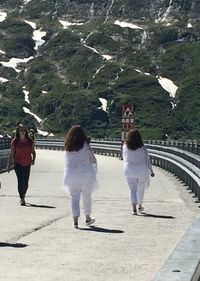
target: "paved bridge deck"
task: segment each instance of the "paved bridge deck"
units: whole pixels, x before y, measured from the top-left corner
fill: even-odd
[[[144,206],[148,216],[132,216],[127,185],[123,176],[122,167],[124,163],[116,158],[98,156],[100,189],[94,195],[93,212],[97,222],[96,228],[85,228],[83,216],[80,222],[80,230],[72,229],[72,220],[70,214],[70,203],[69,198],[61,189],[63,170],[63,152],[57,151],[42,151],[37,152],[37,161],[32,170],[27,202],[31,204],[27,207],[20,207],[16,187],[16,180],[14,172],[1,174],[2,188],[0,195],[0,281],[15,281],[66,281],[115,281],[150,281],[166,260],[188,227],[199,212],[198,205],[194,204],[195,200],[186,188],[174,177],[163,170],[155,168],[156,177],[152,179],[151,186],[145,196]]]

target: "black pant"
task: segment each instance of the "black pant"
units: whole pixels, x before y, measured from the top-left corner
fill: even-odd
[[[29,178],[30,174],[30,165],[25,167],[20,165],[21,164],[15,163],[15,172],[17,176],[18,184],[18,189],[19,195],[21,199],[25,197],[28,187]]]

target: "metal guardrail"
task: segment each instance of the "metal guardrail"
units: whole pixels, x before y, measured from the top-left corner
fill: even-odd
[[[4,150],[0,150],[0,172],[2,172],[6,169],[8,161],[8,157],[10,150],[11,149],[6,149]]]
[[[177,148],[177,144],[174,148],[172,145],[164,146],[164,142],[159,142],[160,145],[156,144],[146,143],[151,159],[152,164],[160,167],[171,172],[184,182],[187,186],[188,185],[198,198],[200,201],[200,156],[189,151],[183,148],[181,143],[181,148]],[[121,141],[99,140],[92,140],[91,145],[95,153],[98,154],[119,157],[121,157]],[[64,150],[64,140],[59,139],[49,140],[39,139],[36,143],[36,147],[45,149]]]
[[[200,155],[200,142],[198,141],[181,141],[169,140],[165,141],[157,140],[146,140],[145,143],[148,144],[157,145],[166,147],[170,146],[168,147],[178,148],[178,149],[187,151],[197,155]]]
[[[10,138],[1,138],[0,141],[0,150],[9,149],[10,148],[11,140]]]
[[[182,142],[173,142],[176,146],[172,146],[172,142],[157,141],[148,141],[146,144],[150,154],[152,163],[153,164],[171,172],[183,181],[184,183],[188,185],[198,198],[200,201],[200,157],[197,153],[199,148],[197,144],[198,143],[194,143],[191,150],[195,151],[195,154],[190,151],[189,150],[190,145],[186,144]],[[105,140],[92,140],[91,145],[95,153],[98,154],[119,157],[121,157],[121,141]],[[64,139],[38,139],[36,142],[36,148],[59,150],[64,150]],[[6,164],[5,155],[6,152],[3,154],[4,149],[10,147],[10,138],[0,142],[0,147],[1,151],[0,158],[0,170],[4,169]],[[167,146],[164,145],[167,143]]]

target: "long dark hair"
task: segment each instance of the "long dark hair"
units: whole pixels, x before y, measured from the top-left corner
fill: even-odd
[[[131,150],[135,150],[139,148],[143,147],[144,144],[143,143],[142,137],[139,131],[137,129],[135,130],[131,130],[128,135],[125,144],[126,142],[127,148]]]
[[[88,139],[82,127],[78,125],[74,126],[73,126],[66,135],[65,140],[65,150],[68,151],[78,151],[83,148],[84,144],[84,143],[88,143]]]
[[[25,131],[25,138],[31,141],[31,140],[28,134],[28,130],[26,126],[22,124],[19,124],[16,129],[15,138],[16,140],[20,140],[20,134],[19,133],[20,129],[24,129]]]

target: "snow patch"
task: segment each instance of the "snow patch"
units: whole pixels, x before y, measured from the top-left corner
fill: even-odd
[[[155,77],[157,78],[159,83],[162,87],[165,90],[169,93],[170,97],[175,98],[178,88],[174,83],[174,82],[167,78],[164,78],[160,76]]]
[[[109,6],[107,11],[106,14],[106,18],[104,22],[104,24],[108,21],[109,15],[111,11],[114,4],[114,1],[116,0],[111,0],[111,2],[110,6]]]
[[[46,31],[42,31],[42,29],[38,29],[40,30],[34,30],[33,35],[33,37],[32,37],[35,42],[35,46],[34,49],[37,50],[38,50],[39,47],[43,45],[46,41],[42,39],[45,35],[46,37]]]
[[[24,4],[26,5],[28,3],[32,1],[30,0],[24,0]]]
[[[7,13],[5,12],[0,11],[0,22],[3,22],[7,17]]]
[[[17,73],[21,72],[21,70],[17,68],[18,64],[22,63],[26,63],[32,59],[33,59],[32,55],[31,57],[23,59],[16,58],[12,58],[7,62],[0,61],[0,65],[1,64],[5,67],[12,68],[17,72],[19,72]]]
[[[79,26],[85,24],[83,23],[72,23],[67,21],[59,20],[60,24],[62,25],[64,29],[67,29],[71,26]]]
[[[43,94],[47,94],[48,92],[43,90],[42,92]]]
[[[32,27],[33,29],[37,29],[35,28],[37,27],[35,23],[30,21],[25,20],[25,24],[26,23]]]
[[[37,133],[40,135],[44,136],[48,136],[50,134],[47,132],[37,128]]]
[[[112,59],[112,56],[108,55],[102,55],[102,57],[106,59],[108,61]]]
[[[1,83],[5,83],[9,81],[8,79],[1,77],[0,76],[0,81]]]
[[[25,103],[26,101],[29,105],[30,104],[29,95],[29,91],[25,90],[23,90],[24,96]]]
[[[173,110],[176,106],[177,108],[177,104],[172,102],[171,103],[172,108]]]
[[[134,69],[135,71],[144,75],[151,76],[151,74],[147,72],[144,72],[139,69],[135,68],[137,69]]]
[[[1,50],[0,49],[0,54],[5,54],[5,52]]]
[[[99,55],[101,55],[96,49],[85,44],[84,45],[85,47],[91,50],[95,53]]]
[[[143,30],[143,28],[137,25],[130,23],[117,20],[113,23],[116,25],[119,25],[120,27],[125,28],[138,29]]]
[[[146,42],[147,36],[147,32],[144,30],[142,35],[141,44],[144,44]]]
[[[90,7],[90,13],[93,18],[94,16],[94,12],[95,14],[94,7],[94,3],[93,1]]]
[[[45,35],[46,37],[46,31],[44,31],[40,28],[41,29],[37,29],[37,27],[36,23],[29,21],[25,20],[26,23],[31,26],[34,31],[33,30],[33,34],[32,38],[35,42],[35,47],[33,48],[37,51],[39,47],[43,45],[46,41],[42,39]]]
[[[187,26],[188,28],[192,28],[194,26],[190,23],[188,23]]]
[[[102,105],[101,108],[103,111],[107,112],[107,105],[108,103],[106,99],[104,98],[99,98],[99,102],[100,101]]]
[[[24,112],[31,115],[36,119],[38,123],[41,123],[42,121],[42,119],[35,114],[30,111],[31,110],[26,107],[23,107]]]
[[[169,5],[168,7],[163,15],[163,16],[160,21],[160,22],[164,22],[168,20],[168,17],[170,13],[172,8],[172,4],[173,0],[170,0]]]
[[[141,73],[142,73],[142,71],[138,69],[134,69],[136,72]]]
[[[94,79],[105,66],[106,65],[103,65],[99,68],[98,68],[92,78]]]
[[[107,61],[112,59],[112,56],[108,55],[103,55],[94,48],[89,46],[85,44],[83,44],[85,47],[91,50],[95,53],[101,56],[107,60]]]

